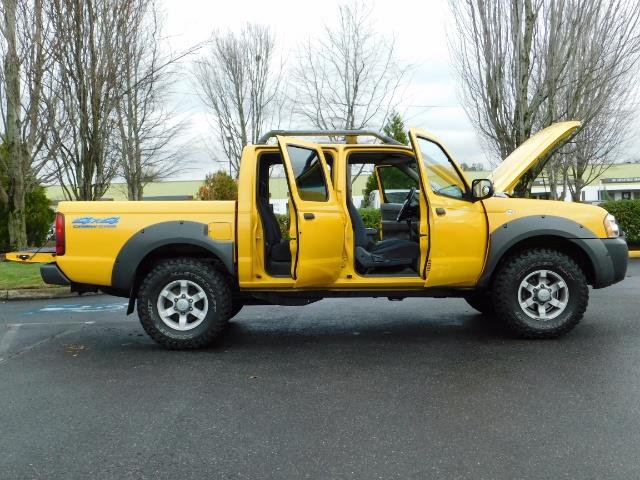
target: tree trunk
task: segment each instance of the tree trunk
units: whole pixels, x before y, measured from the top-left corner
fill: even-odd
[[[11,248],[22,249],[27,247],[25,211],[25,177],[23,169],[24,161],[24,154],[21,138],[20,97],[19,59],[17,54],[16,41],[16,0],[5,0],[4,7],[5,32],[7,47],[4,63],[4,70],[6,86],[6,136],[8,159],[7,171],[8,221],[9,240]]]
[[[567,193],[568,185],[568,170],[565,166],[562,171],[562,190],[560,200],[565,201]]]
[[[138,201],[143,199],[143,191],[144,187],[140,181],[136,179],[131,179],[128,185],[128,200],[133,201]]]
[[[548,172],[549,173],[548,177],[549,189],[549,200],[558,200],[558,188],[557,173],[551,167]]]
[[[577,181],[572,190],[571,188],[571,193],[572,201],[575,202],[580,202],[582,201],[581,197],[581,193],[583,188]]]

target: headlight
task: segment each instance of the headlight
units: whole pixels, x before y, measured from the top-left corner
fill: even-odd
[[[619,236],[619,227],[616,221],[614,216],[610,214],[606,214],[604,221],[604,225],[608,238],[615,238]]]

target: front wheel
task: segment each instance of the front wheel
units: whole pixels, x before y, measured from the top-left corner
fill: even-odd
[[[178,258],[164,261],[158,264],[145,276],[139,289],[137,301],[139,316],[143,328],[156,342],[170,349],[195,349],[210,345],[221,333],[231,315],[232,297],[226,278],[211,265],[198,260],[187,258]]]
[[[492,292],[493,302],[498,318],[504,322],[509,329],[524,338],[553,338],[565,334],[576,326],[582,318],[587,307],[589,291],[586,278],[578,264],[564,253],[549,249],[532,249],[523,252],[507,261],[499,270],[495,279]]]

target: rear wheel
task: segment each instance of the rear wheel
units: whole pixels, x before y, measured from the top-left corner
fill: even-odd
[[[224,276],[209,264],[191,258],[179,258],[164,261],[155,266],[145,277],[139,289],[137,302],[140,321],[145,331],[157,342],[170,349],[195,349],[210,345],[221,333],[231,315],[231,292]]]
[[[548,249],[531,249],[523,252],[505,263],[498,271],[492,293],[493,301],[497,316],[513,331],[520,336],[527,338],[553,338],[565,334],[576,326],[582,318],[588,303],[588,285],[584,273],[575,261],[563,253]]]

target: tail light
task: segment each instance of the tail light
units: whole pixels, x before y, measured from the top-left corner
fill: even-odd
[[[56,250],[56,256],[60,256],[65,254],[65,223],[64,214],[57,212],[55,220],[55,228]]]

